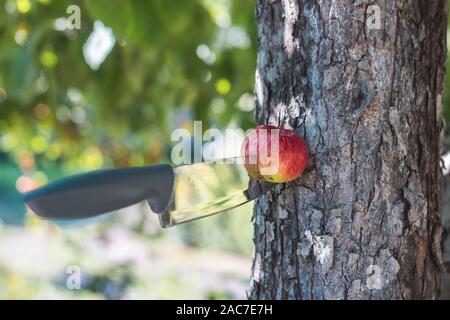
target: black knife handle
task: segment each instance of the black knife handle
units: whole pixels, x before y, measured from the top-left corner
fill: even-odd
[[[99,170],[62,179],[25,194],[24,199],[32,210],[39,216],[49,219],[59,220],[88,218],[119,209],[147,200],[153,212],[160,213],[168,206],[174,183],[174,172],[172,167],[167,164],[152,166]]]

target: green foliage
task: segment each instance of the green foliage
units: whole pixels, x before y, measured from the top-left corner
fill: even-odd
[[[256,58],[254,10],[255,0],[194,0],[186,1],[164,0],[57,0],[0,0],[0,191],[0,218],[7,223],[24,223],[25,211],[18,190],[20,184],[32,181],[35,186],[73,173],[105,167],[142,165],[170,161],[169,156],[171,130],[180,127],[190,128],[193,120],[202,120],[204,130],[211,126],[223,128],[231,124],[247,129],[254,126],[253,112],[239,107],[240,98],[253,92]],[[181,226],[176,231],[176,237],[191,245],[249,254],[251,250],[251,207],[247,206],[232,213]],[[113,31],[116,44],[97,70],[91,69],[85,59],[83,50],[97,20]],[[81,8],[81,30],[61,30],[61,18],[68,18],[67,7],[75,4]],[[110,218],[109,223],[113,225],[117,222]]]
[[[140,0],[124,1],[88,0],[84,1],[2,0],[0,6],[0,127],[3,136],[0,146],[0,151],[20,156],[24,151],[35,154],[39,167],[56,160],[66,173],[91,169],[102,166],[136,165],[167,160],[165,151],[170,141],[171,130],[179,124],[171,122],[180,108],[191,109],[192,119],[204,121],[204,127],[212,125],[224,127],[232,122],[247,128],[253,125],[253,113],[236,108],[241,95],[253,92],[255,62],[254,1],[228,1],[198,0],[192,1]],[[117,43],[98,70],[91,70],[83,55],[83,46],[91,33],[97,19],[112,29]],[[80,5],[82,30],[55,30],[55,19],[68,16],[65,9],[72,4]],[[86,150],[94,151],[100,159],[88,161],[82,158]],[[213,58],[206,61],[197,55],[200,46],[208,51]],[[232,39],[237,30],[246,41],[237,43]],[[2,10],[13,5],[15,10]],[[46,110],[40,113],[38,105]]]

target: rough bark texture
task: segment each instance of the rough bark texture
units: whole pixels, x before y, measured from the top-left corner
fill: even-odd
[[[280,185],[278,190],[260,199],[255,206],[255,252],[251,287],[249,297],[255,299],[402,299],[438,298],[442,258],[440,244],[442,229],[440,221],[440,165],[441,95],[446,56],[447,3],[443,0],[383,0],[377,1],[285,0],[281,1],[259,0],[256,11],[259,43],[256,80],[257,121],[261,124],[270,122],[295,129],[308,143],[312,156],[306,173],[292,184]],[[366,23],[371,14],[366,11],[371,3],[380,7],[381,30],[368,29]]]
[[[442,215],[442,222],[444,229],[442,240],[443,248],[444,274],[443,274],[440,299],[450,300],[450,175],[446,175],[448,176],[443,177],[443,183],[442,200],[443,198],[441,217]]]

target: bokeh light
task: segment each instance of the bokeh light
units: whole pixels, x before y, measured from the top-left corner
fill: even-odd
[[[24,14],[28,13],[31,9],[31,4],[30,0],[16,0],[16,7],[18,12]]]
[[[113,1],[85,1],[78,3],[65,0],[5,0],[0,12],[0,173],[0,220],[3,226],[0,235],[0,285],[9,283],[0,290],[0,299],[31,298],[202,298],[221,297],[244,298],[251,253],[251,207],[236,208],[235,214],[223,215],[179,227],[174,230],[162,230],[156,215],[150,213],[148,205],[144,203],[91,220],[55,224],[37,217],[24,203],[21,194],[64,177],[100,169],[170,163],[171,131],[183,127],[192,133],[194,120],[203,120],[203,129],[210,127],[226,128],[230,123],[238,123],[245,127],[253,127],[253,120],[242,105],[247,106],[241,96],[252,91],[255,65],[253,0],[243,2],[234,0],[179,1],[176,6],[165,0],[139,1],[123,1],[120,6]],[[78,291],[68,291],[63,280],[67,264],[79,264],[86,275],[85,287]],[[81,30],[69,30],[67,7],[74,4],[81,6]],[[225,192],[227,185],[217,185]],[[222,262],[218,266],[212,260]]]
[[[217,80],[216,85],[216,89],[219,94],[224,95],[228,94],[230,92],[231,88],[231,84],[229,80],[224,78],[220,78],[222,79]]]

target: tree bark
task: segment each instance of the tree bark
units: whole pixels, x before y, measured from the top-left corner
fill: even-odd
[[[442,260],[441,247],[440,196],[441,174],[440,164],[441,96],[446,57],[447,4],[446,0],[381,0],[377,1],[297,0],[258,0],[256,12],[258,44],[256,83],[256,117],[259,124],[271,123],[295,129],[307,141],[311,155],[307,171],[295,182],[279,186],[277,190],[257,201],[254,212],[254,232],[255,251],[249,299],[434,299],[438,298]],[[380,8],[380,29],[368,28],[373,11],[368,10],[371,3]]]

